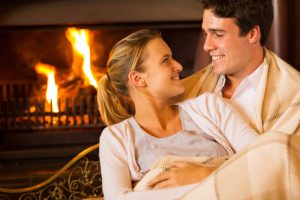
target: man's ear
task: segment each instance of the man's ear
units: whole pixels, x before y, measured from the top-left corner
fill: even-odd
[[[128,77],[129,83],[133,85],[133,86],[140,87],[145,87],[146,85],[146,84],[142,76],[141,77],[141,73],[135,71],[131,71],[130,73],[129,71]]]
[[[249,36],[249,42],[253,44],[258,43],[259,43],[261,38],[261,34],[260,27],[257,25],[255,26],[250,30],[248,34]]]

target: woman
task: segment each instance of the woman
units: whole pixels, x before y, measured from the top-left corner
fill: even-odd
[[[249,127],[232,108],[229,104],[225,102],[219,97],[212,94],[205,94],[193,99],[174,105],[170,104],[170,99],[185,91],[179,77],[182,67],[177,61],[173,59],[171,50],[161,37],[159,31],[149,30],[140,30],[128,36],[116,43],[111,52],[107,67],[107,74],[99,80],[98,97],[99,110],[103,120],[108,126],[103,131],[100,138],[100,150],[101,170],[103,182],[103,189],[106,200],[113,199],[154,199],[177,198],[193,187],[192,183],[198,182],[211,173],[216,168],[202,167],[191,164],[174,163],[172,171],[166,173],[158,180],[151,181],[150,186],[156,188],[173,188],[166,190],[156,190],[141,192],[133,192],[132,182],[139,181],[157,159],[168,155],[201,157],[199,156],[211,157],[230,156],[256,138],[256,132]]]

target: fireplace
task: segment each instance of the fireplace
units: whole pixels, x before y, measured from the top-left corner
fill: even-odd
[[[0,21],[0,83],[0,136],[1,140],[0,157],[1,161],[0,170],[0,186],[29,186],[37,183],[62,166],[80,151],[98,142],[99,137],[104,125],[101,121],[101,114],[97,110],[95,85],[84,76],[83,63],[88,65],[96,82],[106,71],[106,63],[109,52],[114,43],[130,33],[142,28],[152,28],[160,30],[164,38],[171,48],[174,56],[184,67],[181,77],[186,77],[194,71],[194,62],[198,39],[201,29],[201,24],[194,12],[180,13],[184,5],[188,8],[195,11],[194,2],[189,4],[176,1],[171,4],[166,1],[155,1],[153,6],[146,3],[136,2],[132,9],[143,8],[145,13],[134,13],[140,17],[116,12],[109,14],[112,16],[95,15],[91,19],[88,10],[78,13],[78,9],[87,5],[93,12],[97,7],[99,13],[108,13],[106,8],[124,1],[103,1],[101,5],[95,0],[84,2],[74,1],[74,4],[66,0],[63,8],[60,3],[53,1],[45,1],[44,5],[32,0],[28,5],[21,5],[17,8],[23,11],[13,12],[11,18],[7,17],[12,8],[7,4],[7,9]],[[70,29],[85,33],[88,40],[89,56],[77,55],[74,48],[75,44],[71,42],[68,33]],[[47,7],[60,11],[72,7],[71,18],[67,16],[60,19],[53,14],[48,14]],[[54,74],[57,96],[47,100],[47,92],[56,90],[49,88],[50,72]],[[46,13],[42,18],[33,18],[40,14],[42,8]],[[170,9],[170,5],[175,12],[171,14],[160,9]],[[165,15],[150,12],[157,9]],[[23,14],[28,11],[28,19],[24,19]],[[34,12],[37,6],[40,12]],[[48,69],[47,73],[40,69]],[[202,15],[197,12],[197,17]],[[122,6],[128,6],[122,2]]]
[[[1,32],[0,37],[1,44],[0,51],[3,56],[0,62],[0,124],[3,130],[34,130],[85,127],[96,127],[103,126],[101,122],[101,118],[98,112],[96,102],[96,93],[97,81],[106,71],[106,61],[108,57],[109,51],[115,42],[138,28],[114,29],[92,28],[94,29],[66,27],[55,30],[24,30]],[[183,78],[193,72],[193,66],[194,56],[192,52],[195,52],[200,27],[172,28],[159,27],[165,39],[172,49],[175,57],[185,67],[181,75]],[[71,46],[75,46],[76,41],[70,42],[67,35],[71,29],[79,34],[84,31],[87,37],[94,37],[87,42],[89,54],[87,58],[82,55],[76,55]],[[48,85],[50,80],[49,75],[53,70],[54,83],[57,89],[55,98],[46,99],[49,91],[55,90]],[[88,67],[94,79],[93,81],[86,80],[86,76],[84,70],[86,59],[88,59]],[[41,72],[41,70],[47,70],[50,72]]]

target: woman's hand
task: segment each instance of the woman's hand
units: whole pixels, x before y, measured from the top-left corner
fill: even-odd
[[[179,162],[175,162],[170,165],[170,166],[169,170],[164,171],[164,172],[153,179],[149,182],[148,186],[153,189],[171,188],[173,187],[185,185],[194,183],[199,182],[205,178],[213,172],[217,167],[206,167],[185,163]]]

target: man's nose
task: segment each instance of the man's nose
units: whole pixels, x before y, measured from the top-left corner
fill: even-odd
[[[208,52],[209,51],[215,49],[215,45],[211,37],[212,36],[207,35],[205,39],[205,40],[204,44],[203,49]]]
[[[175,71],[181,72],[183,68],[182,66],[178,61],[174,60],[175,64]]]

